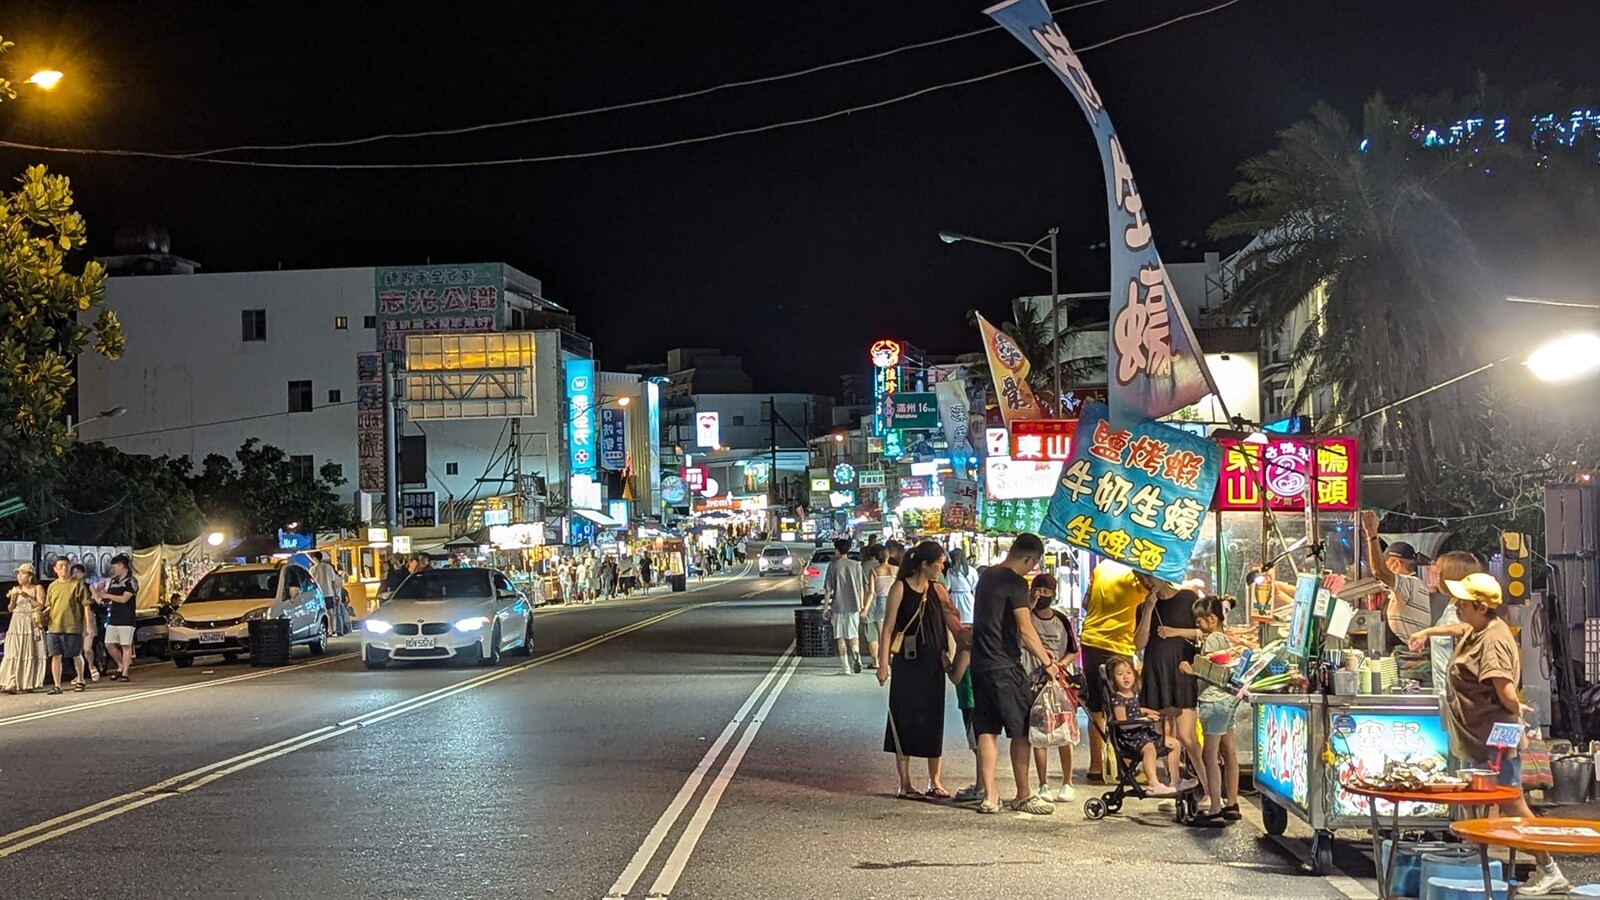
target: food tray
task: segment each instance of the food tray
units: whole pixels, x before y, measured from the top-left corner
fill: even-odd
[[[1423,793],[1439,793],[1462,792],[1467,791],[1469,782],[1465,781],[1458,781],[1454,782],[1428,783],[1421,786],[1420,791]]]

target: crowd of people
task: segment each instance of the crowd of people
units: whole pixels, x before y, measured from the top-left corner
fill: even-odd
[[[46,694],[60,695],[69,687],[78,693],[104,677],[111,681],[127,681],[134,654],[138,584],[128,557],[120,554],[111,560],[111,577],[89,580],[86,567],[62,557],[52,563],[54,578],[48,585],[39,582],[35,565],[26,562],[16,569],[16,585],[7,592],[7,608],[11,615],[0,663],[0,691],[10,694],[33,692],[49,686]]]

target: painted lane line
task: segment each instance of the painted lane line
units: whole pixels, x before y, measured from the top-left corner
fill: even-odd
[[[681,876],[705,829],[767,716],[801,662],[800,657],[794,657],[750,723],[702,799],[700,804],[650,890],[650,897],[668,897]]]
[[[119,695],[57,708],[25,713],[0,719],[0,727],[4,727],[34,721],[146,699],[150,699],[215,686],[235,683],[300,670],[353,658],[356,654],[348,652],[311,661],[216,679],[147,690],[125,695]]]
[[[651,830],[624,870],[607,893],[607,900],[619,900],[626,897],[655,856],[665,838],[677,821],[725,746],[745,721],[747,715],[794,653],[797,646],[792,642],[773,665],[759,684],[750,694],[702,758]]]
[[[675,616],[721,602],[713,601],[682,607],[630,624],[535,660],[480,675],[466,681],[397,702],[334,725],[324,726],[160,781],[146,787],[109,798],[85,807],[0,836],[0,858],[5,858],[58,837],[72,833],[173,796],[190,793],[225,777],[407,712],[411,712],[454,695],[556,661]]]
[[[1348,900],[1377,900],[1378,895],[1361,881],[1344,872],[1335,865],[1332,873],[1321,876],[1326,882]],[[1303,856],[1298,848],[1291,845],[1290,841],[1281,836],[1266,835],[1264,824],[1257,807],[1249,804],[1241,804],[1241,810],[1244,820],[1254,825],[1279,846],[1309,867],[1311,862],[1308,856]]]

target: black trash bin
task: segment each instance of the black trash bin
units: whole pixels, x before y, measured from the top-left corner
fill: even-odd
[[[279,666],[287,664],[290,658],[290,621],[284,618],[252,620],[249,624],[249,647],[251,666]]]
[[[668,580],[671,592],[685,592],[687,589],[687,576],[682,574],[668,575]]]
[[[830,619],[817,607],[797,609],[794,614],[795,624],[795,639],[798,656],[810,658],[823,658],[835,655],[835,640]]]

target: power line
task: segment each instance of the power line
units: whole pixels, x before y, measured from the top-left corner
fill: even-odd
[[[0,140],[0,147],[50,153],[156,159],[255,168],[315,170],[396,170],[452,169],[498,167],[595,158],[687,146],[821,122],[881,108],[944,90],[980,82],[1036,67],[1035,61],[985,74],[938,84],[893,97],[827,113],[705,135],[608,149],[539,156],[448,162],[402,163],[296,163],[225,159],[189,154],[111,149],[57,147]],[[1180,22],[1216,12],[1236,4],[1241,0],[1226,0],[1211,7],[1177,16],[1144,28],[1124,33],[1077,50],[1081,54],[1130,38],[1143,35]]]
[[[459,127],[383,134],[350,139],[284,144],[243,145],[174,154],[190,158],[200,158],[247,151],[285,151],[347,147],[393,140],[402,140],[460,135],[627,110],[696,98],[733,89],[777,82],[886,58],[905,52],[950,43],[1001,29],[997,24],[953,35],[910,44],[883,51],[779,74],[734,81],[660,97],[617,103],[590,108]],[[1103,3],[1108,0],[1085,0],[1051,12],[1057,14]]]
[[[298,414],[286,410],[208,422],[194,423],[171,427],[99,437],[93,440],[100,442],[107,442],[128,438],[162,434],[214,426],[233,424],[281,416]],[[351,400],[325,404],[315,407],[312,411],[353,405],[359,401]]]

